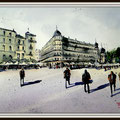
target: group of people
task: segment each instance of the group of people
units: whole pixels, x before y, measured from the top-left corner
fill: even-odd
[[[91,83],[90,79],[91,81],[91,77],[88,71],[86,70],[85,70],[82,76],[82,81],[84,84],[84,91],[90,93],[90,87],[89,84]],[[116,73],[115,75],[113,71],[110,71],[112,72],[108,75],[108,79],[110,84],[111,98],[113,95],[113,88],[114,86],[114,90],[115,92],[116,84]],[[67,67],[66,70],[64,72],[64,78],[66,79],[65,84],[66,89],[67,87],[67,81],[70,86],[70,78],[71,74],[69,69]],[[120,81],[120,72],[118,75]]]
[[[84,91],[90,93],[90,87],[89,84],[91,83],[90,79],[91,81],[91,77],[88,71],[86,70],[85,70],[82,76],[82,81],[84,84]],[[113,87],[115,92],[116,87],[116,73],[115,75],[113,71],[110,71],[112,72],[108,75],[108,79],[110,84],[111,98],[113,95]],[[66,70],[64,71],[65,85],[66,89],[67,87],[67,82],[70,86],[70,79],[71,73],[69,69],[67,67]],[[20,86],[22,87],[24,84],[25,72],[23,67],[22,70],[21,68],[19,75],[20,73]],[[120,72],[118,75],[120,81]]]
[[[90,93],[90,90],[89,83],[92,83],[90,81],[91,77],[88,71],[86,69],[84,73],[82,76],[82,80],[84,84],[84,91]],[[67,87],[67,81],[70,86],[70,78],[71,74],[69,69],[67,67],[66,70],[64,72],[64,78],[66,79],[65,84],[66,89]],[[86,88],[87,88],[87,89],[86,90]]]

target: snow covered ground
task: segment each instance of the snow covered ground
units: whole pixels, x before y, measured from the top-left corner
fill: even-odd
[[[7,70],[9,71],[0,72],[0,114],[4,114],[2,113],[9,114],[25,114],[23,113],[32,114],[30,113],[39,114],[57,114],[72,113],[72,114],[76,113],[80,114],[85,113],[120,113],[120,109],[118,105],[120,102],[120,82],[117,75],[116,91],[114,93],[113,97],[110,97],[110,88],[109,86],[107,77],[111,70],[106,71],[106,73],[102,68],[101,70],[91,69],[87,69],[90,74],[93,81],[93,82],[94,83],[90,84],[91,93],[89,94],[84,92],[83,86],[81,78],[84,71],[84,69],[71,70],[71,85],[66,90],[65,85],[65,81],[63,77],[63,72],[66,68],[60,69],[56,69],[40,68],[42,69],[32,70],[25,70],[26,73],[25,82],[31,82],[38,80],[42,80],[41,82],[29,85],[26,85],[22,87],[20,87],[19,73],[19,70]],[[120,68],[116,69],[111,69],[116,73],[120,72]]]

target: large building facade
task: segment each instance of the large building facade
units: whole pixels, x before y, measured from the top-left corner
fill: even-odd
[[[25,37],[22,36],[18,34],[17,33],[16,31],[2,28],[0,28],[0,62],[1,62],[7,59],[20,59],[18,60],[23,59],[35,59],[35,49],[36,39],[36,35],[34,35],[29,32],[27,32],[25,33]]]
[[[42,49],[41,52],[41,62],[45,63],[49,65],[49,64],[53,65],[58,64],[62,64],[60,65],[67,63],[80,64],[89,63],[93,63],[99,60],[100,56],[99,58],[99,48],[97,43],[93,44],[82,42],[79,41],[75,39],[72,39],[68,37],[69,38],[62,36],[62,35],[60,31],[56,30],[54,33],[53,37],[50,39]]]

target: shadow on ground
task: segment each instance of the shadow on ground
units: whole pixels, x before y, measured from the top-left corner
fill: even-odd
[[[74,87],[80,85],[84,85],[84,83],[82,82],[76,82],[71,84],[69,84],[71,85],[66,88],[69,88]],[[90,85],[93,81],[94,80],[90,80]]]
[[[23,86],[30,85],[38,83],[39,83],[43,80],[35,80],[37,81],[28,82],[24,82],[24,85],[21,86]]]
[[[120,92],[116,92],[118,93],[114,93],[112,96],[112,97],[117,95],[120,94]],[[119,91],[120,89],[120,88],[118,88],[114,91]]]
[[[94,89],[91,89],[91,93],[105,88],[109,86],[109,83],[108,83],[101,85]]]
[[[66,88],[69,88],[74,87],[79,85],[83,85],[85,83],[81,82],[77,82],[75,83],[69,84],[71,85]]]
[[[120,90],[120,88],[118,88],[114,91],[116,91]]]
[[[114,94],[111,96],[115,96],[119,94],[120,94],[120,92],[118,92]]]

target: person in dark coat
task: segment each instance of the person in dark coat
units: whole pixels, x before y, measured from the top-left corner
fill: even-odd
[[[20,71],[20,86],[23,86],[24,84],[24,82],[25,72],[23,67]]]
[[[120,80],[120,73],[119,71],[118,78],[119,76],[119,82]]]
[[[112,97],[113,96],[112,93],[113,95],[112,86],[114,86],[114,90],[115,92],[116,84],[116,76],[113,71],[110,72],[112,73],[108,75],[108,79],[110,84],[111,96]]]
[[[71,74],[69,69],[67,67],[66,70],[64,72],[64,78],[66,79],[65,84],[66,89],[67,87],[67,81],[70,86],[70,78]]]
[[[86,69],[84,73],[82,76],[82,80],[84,84],[84,91],[90,93],[90,89],[89,85],[91,77],[89,73],[89,71],[88,73]],[[87,85],[87,89],[86,91],[86,87]]]

